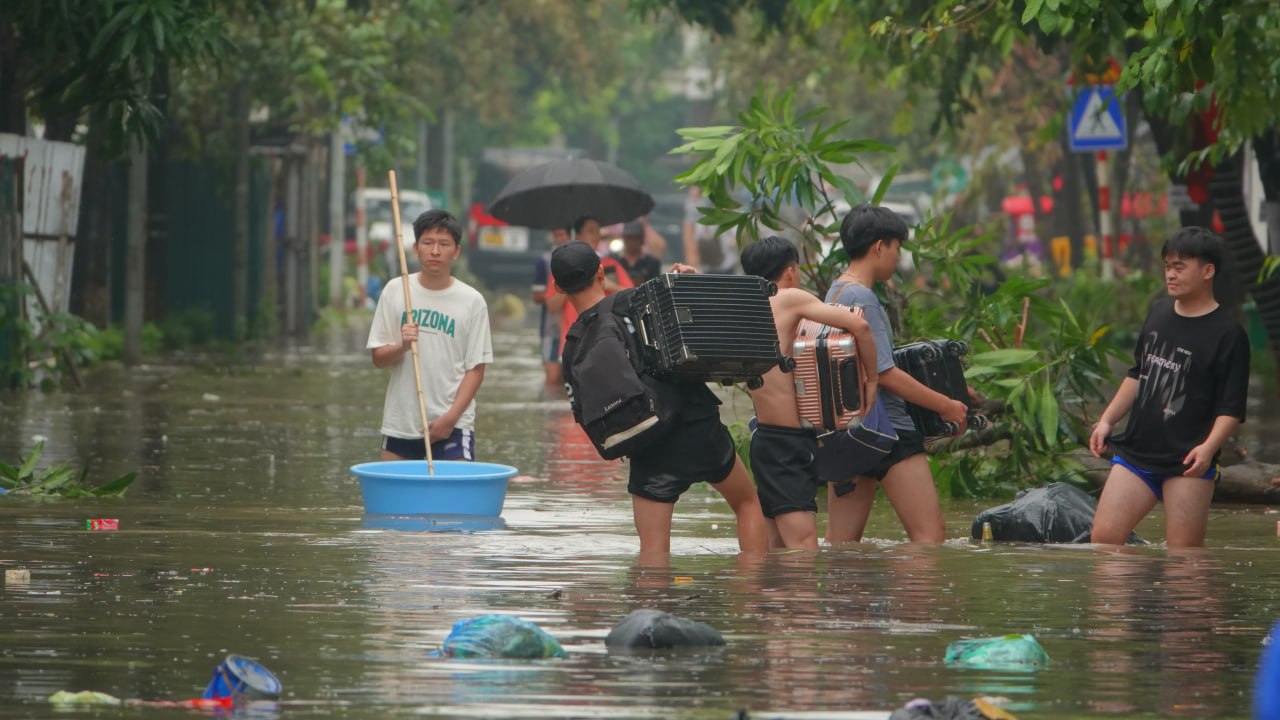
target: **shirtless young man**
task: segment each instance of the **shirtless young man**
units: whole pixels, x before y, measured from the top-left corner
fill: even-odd
[[[795,382],[791,375],[775,367],[763,377],[763,386],[751,392],[758,424],[752,435],[750,450],[751,464],[762,509],[770,528],[770,546],[816,550],[818,546],[816,524],[816,492],[820,485],[816,464],[817,442],[815,429],[803,427],[797,406]],[[860,312],[828,305],[801,288],[798,253],[790,241],[772,235],[747,247],[740,255],[744,273],[760,276],[777,284],[779,291],[770,300],[783,353],[789,354],[800,322],[805,319],[844,329],[855,337],[859,364],[867,370],[867,379],[861,388],[862,408],[869,408],[875,400],[877,384],[876,346],[869,325]]]

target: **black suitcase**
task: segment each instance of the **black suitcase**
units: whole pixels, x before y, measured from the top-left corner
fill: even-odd
[[[968,351],[968,344],[962,341],[944,339],[912,343],[894,348],[893,353],[895,365],[925,386],[948,397],[965,403],[971,410],[967,418],[967,426],[971,429],[980,429],[988,424],[985,417],[972,412],[973,401],[968,392],[962,360]],[[914,423],[927,440],[953,435],[958,429],[953,423],[944,421],[935,411],[907,402],[907,410]]]
[[[769,299],[777,291],[776,284],[755,276],[667,273],[643,283],[633,295],[631,316],[639,331],[646,367],[655,376],[667,379],[725,383],[747,382],[753,388],[759,386],[761,376],[777,365],[790,370],[789,358],[782,355]]]

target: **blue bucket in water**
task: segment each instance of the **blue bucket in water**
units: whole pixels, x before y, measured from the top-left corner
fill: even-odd
[[[428,463],[424,460],[365,462],[351,467],[350,471],[359,478],[366,513],[373,515],[467,515],[496,517],[501,514],[509,479],[517,474],[516,468],[500,464],[460,461],[434,461],[434,474],[428,474]]]
[[[237,702],[257,700],[277,700],[281,693],[281,685],[278,679],[267,669],[252,659],[236,655],[229,655],[215,669],[211,680],[202,697],[204,699],[220,699],[231,697]]]

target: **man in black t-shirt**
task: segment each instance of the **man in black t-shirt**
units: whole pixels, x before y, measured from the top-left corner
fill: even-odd
[[[632,499],[634,521],[642,555],[669,554],[674,504],[695,482],[707,482],[725,498],[736,517],[739,546],[743,552],[762,553],[768,550],[768,531],[753,483],[735,449],[732,437],[720,420],[718,399],[704,383],[684,382],[674,389],[683,396],[677,425],[649,445],[631,454],[628,489]],[[588,245],[572,241],[554,250],[549,266],[556,285],[561,288],[580,315],[575,325],[581,322],[581,315],[605,298],[600,257]],[[574,352],[589,354],[593,348],[585,347],[574,350],[566,348],[563,364],[566,382],[573,380]],[[692,268],[678,263],[672,265],[670,272],[695,272]],[[617,292],[617,302],[627,302],[631,288]]]
[[[644,246],[645,236],[645,225],[637,220],[624,224],[622,232],[623,248],[622,252],[613,254],[614,259],[627,271],[633,282],[637,286],[655,277],[661,273],[661,264],[657,258],[647,253]]]
[[[1201,227],[1184,227],[1169,238],[1162,250],[1169,299],[1156,302],[1145,321],[1135,351],[1135,362],[1091,434],[1090,451],[1097,457],[1108,448],[1114,453],[1113,464],[1095,514],[1092,542],[1120,545],[1159,500],[1166,508],[1166,540],[1168,547],[1203,547],[1212,493],[1219,478],[1218,461],[1221,445],[1245,419],[1250,352],[1246,331],[1214,300],[1213,279],[1224,255],[1220,237]],[[1116,423],[1128,413],[1130,418],[1123,432],[1112,435]]]

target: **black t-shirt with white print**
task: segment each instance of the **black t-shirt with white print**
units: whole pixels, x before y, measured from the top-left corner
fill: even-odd
[[[1125,430],[1108,441],[1114,453],[1141,469],[1168,476],[1180,475],[1188,468],[1183,461],[1187,453],[1206,439],[1217,417],[1225,415],[1245,420],[1250,354],[1247,334],[1222,306],[1198,318],[1177,315],[1172,298],[1156,302],[1145,321],[1135,351],[1135,363],[1127,375],[1140,383]]]

